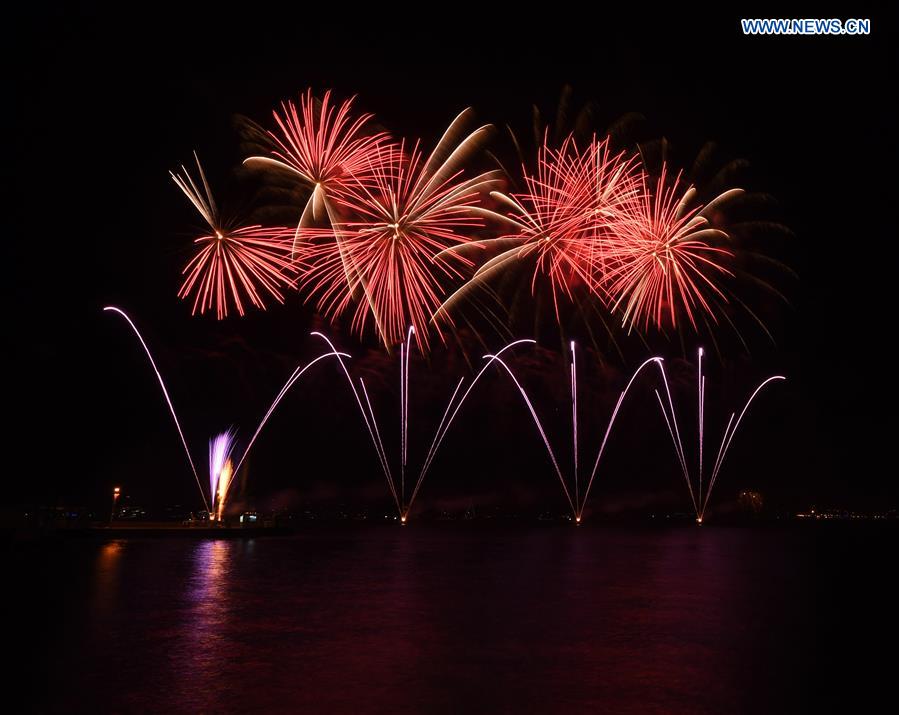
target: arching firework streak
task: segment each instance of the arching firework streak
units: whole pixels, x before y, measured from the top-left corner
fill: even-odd
[[[666,397],[664,401],[658,390],[654,391],[671,437],[678,460],[686,482],[698,524],[702,524],[711,494],[723,463],[738,428],[750,405],[765,386],[774,381],[785,380],[785,376],[777,375],[769,377],[760,383],[752,393],[737,417],[737,412],[732,412],[725,429],[707,484],[706,492],[703,494],[704,450],[704,431],[705,377],[702,373],[703,348],[698,348],[697,388],[698,412],[698,470],[696,478],[696,491],[694,488],[686,458],[671,391],[663,367],[662,376]]]
[[[350,358],[350,354],[334,352],[323,353],[304,365],[298,365],[285,383],[261,420],[242,455],[233,471],[234,476],[239,472],[262,430],[277,407],[292,387],[307,370],[320,361],[330,357],[335,357],[339,359],[343,357]],[[233,478],[228,484],[222,497],[222,502],[226,498],[229,488],[234,482]]]
[[[228,477],[225,481],[220,480],[222,473],[231,462],[230,456],[233,449],[234,431],[230,430],[213,439],[210,444],[210,487],[213,506],[218,499],[217,513],[220,518],[229,491],[234,482],[233,477],[237,475],[261,431],[278,405],[290,389],[303,374],[316,363],[328,357],[337,357],[340,361],[344,357],[350,358],[348,354],[334,351],[322,354],[307,363],[296,368],[278,394],[259,424],[236,466],[226,472]],[[206,511],[212,513],[193,460],[182,428],[163,378],[143,337],[130,317],[120,307],[108,306],[102,310],[118,313],[128,323],[140,342],[156,376],[180,437],[182,445],[201,495]]]
[[[363,378],[359,379],[359,390],[341,358],[346,355],[337,351],[331,340],[321,333],[313,333],[327,343],[340,363],[363,419],[384,474],[401,523],[405,524],[423,482],[450,427],[468,396],[492,362],[511,348],[523,344],[535,344],[534,340],[524,339],[513,341],[497,352],[495,356],[485,356],[488,361],[476,375],[465,390],[459,395],[466,378],[461,377],[452,393],[415,482],[407,500],[406,471],[408,463],[409,381],[409,358],[414,328],[410,326],[400,352],[400,474],[396,475],[386,452],[377,420]]]
[[[183,448],[188,460],[206,509],[209,512],[209,506],[199,478],[197,470],[192,458],[181,426],[164,381],[153,357],[139,330],[129,316],[120,308],[113,306],[107,306],[103,308],[104,312],[114,312],[120,315],[129,325],[141,344],[154,371],[180,437]]]
[[[575,522],[579,524],[582,519],[587,500],[598,470],[599,464],[612,429],[624,400],[634,382],[643,369],[652,363],[656,363],[663,373],[663,360],[659,357],[650,358],[643,362],[632,375],[626,386],[619,396],[608,423],[591,472],[582,496],[580,492],[580,483],[578,469],[578,456],[579,452],[577,422],[577,393],[576,344],[572,341],[570,345],[572,354],[570,373],[570,381],[571,385],[574,469],[573,476],[573,489],[570,489],[545,431],[529,396],[509,366],[498,355],[486,355],[485,359],[498,362],[510,376],[525,402],[543,441],[571,510]]]

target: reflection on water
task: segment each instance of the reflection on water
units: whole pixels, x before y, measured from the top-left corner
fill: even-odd
[[[192,613],[197,632],[205,636],[212,637],[220,631],[228,612],[228,583],[231,573],[230,553],[234,542],[219,540],[200,541],[195,547],[192,556],[193,569],[188,584],[187,594],[194,607]]]
[[[140,540],[77,543],[23,562],[22,568],[67,570],[65,591],[41,587],[52,601],[40,610],[48,628],[41,712],[73,712],[71,696],[77,694],[78,711],[155,712],[552,712],[575,707],[613,712],[802,712],[814,650],[814,542],[808,531],[696,528],[645,530],[586,528],[504,529],[414,526],[407,528],[318,528],[293,537],[249,540]]]
[[[179,691],[189,693],[198,682],[215,683],[224,676],[224,660],[229,657],[227,640],[228,622],[231,616],[231,567],[232,551],[236,542],[221,540],[210,540],[196,543],[191,554],[192,571],[188,578],[186,590],[188,605],[185,610],[185,626],[183,635],[186,642],[182,647],[191,656],[182,662],[177,673]]]
[[[121,561],[125,547],[124,540],[115,540],[104,544],[98,549],[95,568],[93,605],[97,616],[113,607],[117,604]]]

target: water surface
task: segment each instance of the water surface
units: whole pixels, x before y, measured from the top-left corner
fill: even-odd
[[[826,622],[846,608],[875,607],[896,593],[883,593],[846,604],[828,584],[861,570],[856,555],[897,543],[892,532],[848,539],[843,530],[784,528],[497,527],[462,523],[442,525],[309,527],[294,536],[233,540],[136,539],[112,541],[67,539],[13,549],[23,600],[19,610],[33,618],[37,685],[30,701],[39,712],[510,712],[718,713],[739,712],[806,712],[828,686],[821,679],[835,624]]]

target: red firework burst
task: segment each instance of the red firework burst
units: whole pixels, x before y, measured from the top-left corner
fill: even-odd
[[[594,138],[583,151],[578,148],[570,136],[557,151],[544,144],[538,152],[536,175],[525,173],[525,191],[508,195],[496,192],[491,195],[507,207],[507,214],[491,214],[515,228],[512,232],[483,243],[506,248],[479,268],[470,284],[459,290],[441,307],[444,311],[455,300],[480,282],[530,256],[534,256],[534,270],[531,285],[533,291],[540,276],[546,276],[549,280],[558,317],[560,293],[571,300],[573,286],[580,282],[595,294],[601,295],[598,276],[605,267],[606,255],[605,244],[609,236],[628,213],[628,205],[636,199],[639,185],[637,161],[609,151],[608,140],[599,141]]]
[[[336,107],[332,102],[330,90],[325,92],[320,102],[314,98],[310,89],[299,98],[299,109],[292,101],[282,102],[280,114],[277,110],[272,113],[280,131],[268,133],[275,146],[270,157],[251,157],[245,162],[275,165],[293,172],[313,190],[302,215],[300,226],[308,226],[311,219],[319,220],[324,214],[322,209],[330,215],[329,200],[350,183],[365,182],[378,157],[380,148],[389,137],[385,132],[366,134],[365,129],[373,115],[363,114],[354,118],[352,114],[353,99],[346,100]]]
[[[595,138],[581,151],[570,137],[560,151],[555,153],[546,169],[554,174],[561,189],[562,201],[579,208],[585,208],[583,234],[575,244],[578,259],[600,275],[606,270],[607,242],[618,233],[620,224],[628,220],[633,205],[639,198],[641,183],[641,171],[636,157],[628,157],[624,152],[612,153],[608,137],[600,141]],[[586,249],[587,256],[580,255]]]
[[[193,295],[192,314],[202,314],[214,307],[218,320],[227,317],[231,303],[242,317],[245,313],[245,301],[264,310],[263,294],[283,303],[282,287],[295,285],[295,280],[287,275],[294,270],[290,256],[294,233],[293,229],[260,226],[230,227],[220,217],[205,175],[198,159],[195,154],[202,190],[182,165],[183,176],[172,172],[172,178],[198,211],[212,230],[211,234],[200,236],[193,242],[199,249],[182,271],[185,279],[178,293],[179,298],[186,299]]]
[[[333,223],[337,240],[310,245],[299,283],[318,301],[318,309],[333,319],[347,312],[356,300],[351,329],[361,335],[371,316],[385,346],[401,341],[408,326],[415,326],[415,337],[421,351],[428,349],[428,321],[440,303],[446,281],[460,278],[472,261],[445,249],[470,241],[467,233],[483,224],[475,214],[481,191],[495,180],[492,172],[463,180],[458,165],[482,140],[487,127],[478,129],[456,145],[455,140],[463,112],[425,162],[417,145],[407,154],[404,144],[379,146],[366,181],[353,181],[337,196],[337,211],[347,218]]]
[[[668,318],[671,326],[676,326],[679,312],[684,312],[693,328],[697,328],[697,313],[701,311],[716,321],[715,308],[717,301],[728,301],[716,279],[733,274],[720,262],[734,254],[712,244],[728,238],[725,232],[710,227],[703,213],[713,204],[741,190],[727,191],[705,207],[687,208],[695,192],[692,188],[679,193],[680,175],[667,184],[667,168],[663,165],[661,173],[654,186],[650,187],[644,174],[639,199],[631,204],[626,220],[619,222],[611,251],[612,257],[603,278],[603,287],[613,301],[613,310],[622,309],[624,325],[630,328],[641,322],[646,328],[652,323],[661,329]]]

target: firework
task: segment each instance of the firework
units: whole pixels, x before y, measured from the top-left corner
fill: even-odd
[[[209,443],[209,467],[211,503],[213,508],[213,513],[217,521],[221,521],[224,510],[227,494],[233,474],[233,467],[231,455],[235,445],[235,432],[232,428],[212,438]]]
[[[624,152],[614,153],[610,150],[608,137],[600,141],[595,138],[581,151],[570,137],[547,168],[557,177],[554,182],[560,187],[561,201],[584,210],[583,238],[574,245],[576,255],[586,249],[587,255],[579,258],[596,274],[602,275],[606,270],[607,242],[620,233],[622,223],[628,221],[634,202],[640,198],[641,175],[636,158],[627,156]]]
[[[409,389],[409,358],[414,328],[409,327],[400,355],[400,456],[400,475],[396,474],[382,440],[382,430],[377,420],[364,380],[360,377],[358,390],[342,358],[347,354],[338,352],[330,339],[320,333],[312,333],[326,342],[340,363],[361,414],[385,477],[401,523],[405,524],[426,476],[452,423],[471,392],[491,364],[507,351],[521,344],[535,344],[533,340],[518,340],[508,344],[492,356],[486,356],[489,360],[471,381],[464,392],[459,395],[466,378],[461,377],[451,395],[411,490],[406,488],[406,475],[409,442],[408,435],[409,413],[408,405]]]
[[[293,230],[258,226],[235,227],[221,217],[199,160],[195,155],[200,181],[199,187],[183,165],[181,175],[171,172],[172,178],[207,223],[213,233],[201,235],[193,241],[198,250],[182,271],[185,277],[177,296],[185,300],[192,296],[192,314],[204,313],[214,307],[218,319],[226,318],[231,304],[242,317],[245,313],[245,302],[264,310],[263,294],[283,303],[282,287],[295,285],[289,274],[295,269],[291,257]]]
[[[113,306],[107,306],[103,308],[104,312],[114,312],[121,316],[128,324],[138,339],[146,355],[155,374],[179,435],[183,448],[207,511],[209,511],[209,506],[202,488],[197,470],[190,453],[185,436],[163,378],[149,349],[142,335],[130,317],[120,308]]]
[[[399,476],[394,470],[382,439],[382,430],[376,418],[365,382],[360,377],[358,390],[344,362],[350,355],[338,351],[327,337],[317,332],[311,334],[326,341],[330,350],[295,369],[278,393],[257,427],[239,460],[234,461],[235,431],[231,429],[218,435],[209,442],[209,492],[212,500],[207,500],[166,385],[151,353],[139,330],[125,312],[113,305],[103,309],[118,313],[129,325],[141,344],[154,371],[175,424],[206,509],[213,520],[222,521],[230,488],[261,432],[278,406],[296,382],[315,364],[329,357],[336,357],[353,393],[385,475],[401,521],[406,522],[423,482],[452,424],[469,395],[489,367],[495,362],[510,376],[524,401],[537,428],[576,522],[581,523],[587,501],[611,432],[627,394],[644,369],[654,363],[658,366],[662,380],[662,391],[655,389],[655,394],[671,437],[677,459],[682,470],[698,523],[703,521],[710,497],[735,436],[752,403],[767,385],[786,378],[776,374],[760,382],[740,411],[731,413],[707,479],[705,460],[705,411],[706,379],[703,373],[703,349],[699,350],[697,381],[698,427],[698,471],[692,476],[684,448],[682,435],[662,358],[649,358],[636,369],[620,394],[605,429],[589,478],[580,475],[580,459],[578,391],[578,371],[575,342],[571,342],[570,384],[572,431],[573,474],[567,479],[545,431],[532,400],[502,356],[506,351],[525,343],[534,344],[534,340],[520,340],[510,343],[494,354],[484,355],[486,362],[464,391],[465,377],[459,380],[450,397],[411,489],[407,488],[406,472],[409,461],[409,412],[410,358],[414,328],[409,328],[400,351],[400,372]]]
[[[665,394],[665,400],[659,391],[654,390],[672,440],[677,458],[685,479],[698,524],[702,524],[711,494],[733,439],[749,407],[760,392],[770,383],[787,379],[782,375],[774,375],[761,382],[752,393],[739,414],[732,412],[725,429],[716,457],[703,493],[705,414],[705,389],[706,381],[702,371],[703,348],[698,348],[697,388],[698,416],[697,424],[698,442],[698,468],[695,479],[691,476],[691,472],[685,452],[673,399],[664,369],[660,364]]]
[[[299,177],[312,191],[301,221],[304,226],[309,221],[322,219],[327,211],[327,201],[353,181],[365,181],[378,155],[379,147],[389,139],[385,132],[366,134],[365,129],[374,115],[365,114],[352,118],[352,98],[335,107],[332,103],[330,90],[325,92],[320,103],[313,97],[310,89],[300,97],[299,110],[292,101],[281,103],[281,113],[274,111],[273,115],[280,132],[267,132],[274,145],[271,157],[254,156],[247,159],[244,163],[276,166],[287,170]]]
[[[595,296],[601,296],[599,279],[606,265],[606,242],[630,213],[630,205],[638,195],[638,172],[635,160],[611,152],[607,139],[600,141],[594,138],[582,151],[571,136],[555,151],[545,142],[538,152],[537,169],[533,175],[524,170],[525,192],[506,194],[496,191],[490,195],[507,210],[489,214],[510,227],[512,231],[483,243],[503,249],[478,269],[471,281],[446,300],[438,312],[444,313],[459,299],[491,277],[531,257],[534,265],[530,288],[534,292],[539,279],[544,276],[550,284],[555,311],[558,319],[560,298],[571,300],[573,287],[579,283]]]
[[[291,251],[295,256],[305,238],[303,231],[326,217],[331,229],[332,248],[339,258],[345,282],[356,292],[361,288],[370,307],[374,310],[365,285],[347,262],[333,204],[334,198],[342,193],[351,181],[367,185],[381,154],[379,149],[389,138],[385,132],[365,133],[373,115],[367,114],[352,118],[352,97],[335,108],[331,102],[331,92],[327,90],[320,102],[313,97],[310,89],[300,97],[299,111],[293,102],[282,103],[282,113],[272,112],[280,132],[267,132],[273,144],[272,157],[251,156],[244,163],[250,165],[272,166],[288,170],[312,190],[297,224]]]
[[[336,219],[332,204],[334,197],[342,192],[350,182],[367,183],[379,155],[379,149],[389,138],[386,132],[367,133],[366,129],[374,115],[364,114],[354,118],[352,114],[353,97],[336,107],[332,104],[330,90],[325,92],[321,101],[317,100],[310,89],[300,96],[299,111],[293,101],[282,102],[280,114],[276,109],[273,113],[279,132],[268,131],[268,137],[273,142],[272,157],[253,156],[245,160],[245,164],[277,167],[288,171],[298,177],[311,191],[297,226],[292,248],[295,253],[304,238],[303,230],[324,219],[333,227]],[[346,281],[353,280],[348,267],[344,265]],[[335,232],[333,236],[340,252],[340,234]]]
[[[328,352],[320,355],[303,365],[298,365],[285,383],[260,421],[247,446],[233,470],[233,474],[238,473],[243,465],[261,432],[278,406],[296,382],[315,364],[329,357],[346,358],[351,357],[346,353]],[[227,497],[227,492],[233,482],[232,480],[225,486],[223,499]]]
[[[728,240],[727,234],[710,226],[704,214],[712,206],[742,192],[738,189],[729,190],[704,207],[687,208],[696,192],[691,188],[681,192],[679,175],[670,184],[667,180],[667,168],[663,165],[660,176],[652,187],[644,174],[639,199],[628,204],[628,214],[624,220],[617,222],[615,235],[607,244],[610,254],[602,279],[603,290],[611,298],[613,310],[622,310],[622,324],[630,329],[639,324],[647,328],[651,325],[662,329],[667,323],[676,328],[679,314],[684,313],[695,331],[699,312],[716,321],[715,305],[728,300],[719,284],[721,278],[734,275],[722,263],[734,254],[714,244]]]
[[[572,513],[572,516],[577,524],[581,523],[589,494],[598,471],[599,465],[611,432],[624,401],[632,385],[647,366],[655,363],[663,373],[663,360],[659,357],[648,358],[636,369],[620,394],[609,420],[595,459],[593,467],[582,494],[581,489],[582,481],[579,474],[579,463],[577,381],[576,344],[572,341],[570,345],[571,353],[570,379],[571,395],[573,470],[570,480],[566,478],[535,408],[527,392],[508,365],[497,355],[488,355],[484,357],[498,363],[511,378],[525,403],[540,435]]]
[[[416,144],[408,153],[404,144],[379,146],[371,158],[369,180],[350,182],[337,197],[334,206],[343,219],[333,221],[337,241],[324,240],[307,246],[299,284],[317,304],[320,311],[333,320],[352,310],[352,330],[361,336],[371,319],[386,346],[402,341],[407,326],[413,326],[417,346],[424,351],[429,346],[427,323],[442,299],[444,283],[464,277],[463,271],[474,264],[469,258],[444,249],[470,242],[469,233],[484,224],[477,214],[481,193],[498,181],[494,171],[465,179],[460,165],[483,143],[489,127],[481,127],[459,141],[460,129],[469,114],[467,109],[454,122],[426,160]],[[363,292],[366,300],[355,300]]]
[[[119,314],[129,325],[141,344],[155,374],[179,435],[184,451],[189,463],[206,510],[211,515],[217,514],[220,520],[229,490],[233,483],[232,477],[237,474],[247,458],[262,430],[277,407],[294,384],[315,364],[329,357],[337,357],[343,367],[342,358],[350,355],[334,351],[321,354],[304,365],[298,365],[279,392],[259,424],[242,455],[234,467],[231,457],[234,447],[234,429],[218,435],[209,442],[209,470],[211,503],[207,499],[182,428],[166,385],[146,342],[131,318],[120,307],[108,306],[102,310]]]

